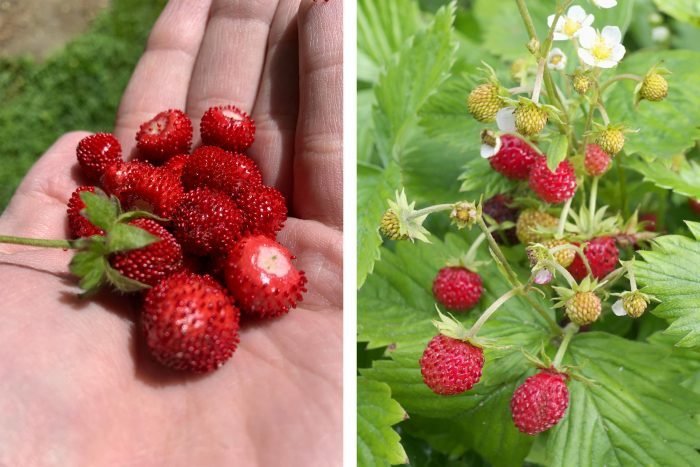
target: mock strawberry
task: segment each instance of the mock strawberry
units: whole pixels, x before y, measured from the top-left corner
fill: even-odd
[[[600,280],[615,269],[618,263],[619,257],[619,251],[613,238],[605,236],[592,239],[584,249],[584,253],[589,263],[593,277]],[[577,254],[570,266],[567,268],[572,275],[577,281],[581,280],[588,274],[585,265],[579,255]]]
[[[589,144],[586,148],[584,163],[585,170],[587,174],[594,177],[603,175],[610,168],[611,162],[611,157],[596,144]]]
[[[246,156],[229,152],[215,146],[202,146],[194,151],[187,161],[183,170],[182,179],[185,188],[189,190],[197,188],[206,188],[218,190],[227,194],[235,199],[244,192],[262,186],[262,175],[254,161]]]
[[[199,188],[185,194],[180,205],[174,212],[172,219],[174,226],[174,235],[186,251],[192,254],[203,256],[214,253],[222,253],[232,246],[240,238],[244,223],[244,218],[242,213],[234,202],[224,193],[204,188]]]
[[[80,186],[72,194],[68,202],[67,209],[68,225],[70,233],[73,238],[86,237],[94,235],[104,235],[104,231],[91,223],[88,219],[83,216],[80,212],[86,207],[79,194],[85,191],[95,193],[95,186]]]
[[[580,326],[588,325],[596,321],[600,315],[602,308],[601,300],[594,292],[587,291],[585,292],[577,292],[566,301],[565,308],[567,317],[574,323]]]
[[[517,180],[524,180],[528,178],[531,169],[536,160],[542,157],[525,141],[515,135],[505,134],[501,136],[501,149],[489,159],[492,168],[503,175],[510,179]]]
[[[256,128],[253,120],[247,113],[232,105],[228,105],[209,108],[201,119],[200,129],[203,142],[206,145],[212,145],[236,152],[240,151],[244,151],[251,146],[254,141]]]
[[[247,234],[252,235],[260,234],[269,236],[274,239],[276,235],[282,228],[287,218],[287,209],[284,197],[278,190],[272,187],[263,186],[245,190],[236,198],[236,203],[243,213],[246,220],[244,230]]]
[[[189,152],[192,141],[193,131],[192,122],[184,112],[175,109],[171,109],[160,113],[150,120],[142,124],[136,136],[137,146],[141,157],[156,163],[161,163],[166,161],[173,155]]]
[[[467,103],[470,114],[477,120],[481,122],[493,122],[498,111],[503,107],[503,103],[499,95],[500,93],[499,87],[494,83],[484,83],[473,89],[469,94]]]
[[[445,267],[439,270],[433,282],[432,290],[436,300],[450,310],[459,311],[466,311],[474,307],[479,301],[483,292],[483,285],[480,275],[465,268],[456,267]]]
[[[569,161],[561,161],[554,172],[550,171],[545,158],[538,158],[535,162],[530,173],[529,181],[529,185],[533,192],[537,194],[539,198],[548,203],[557,204],[565,202],[574,196],[577,187],[576,176],[573,167]]]
[[[183,258],[182,249],[173,236],[163,227],[153,220],[140,218],[129,223],[132,225],[138,227],[162,239],[143,248],[113,254],[110,260],[111,266],[123,275],[129,278],[150,286],[154,286],[166,277],[182,269],[183,265]]]
[[[179,272],[168,277],[149,290],[145,298],[141,319],[147,345],[154,358],[164,365],[177,370],[197,372],[207,372],[218,368],[232,356],[239,341],[239,312],[224,289],[210,277],[184,272]]]
[[[162,166],[149,170],[148,176],[142,176],[138,174],[131,179],[128,186],[122,188],[118,196],[124,208],[133,210],[137,209],[151,212],[163,218],[170,218],[175,210],[179,205],[184,195],[182,184],[176,172],[167,170]]]
[[[563,418],[569,403],[569,392],[566,386],[567,376],[554,370],[544,370],[526,379],[524,383],[516,389],[511,400],[510,405],[513,421],[518,430],[529,435],[535,435],[549,429],[555,425]]]
[[[480,380],[484,363],[484,356],[481,348],[464,341],[446,336],[441,333],[432,338],[425,349],[419,362],[424,383],[436,394],[445,395],[455,395],[469,390]]]
[[[531,209],[525,209],[520,215],[516,224],[516,234],[521,243],[525,244],[542,242],[550,236],[548,232],[552,232],[558,226],[558,219],[551,215],[544,212]]]
[[[122,161],[122,149],[120,144],[113,134],[105,133],[98,133],[84,138],[79,142],[76,151],[77,159],[83,172],[88,179],[94,182],[98,182],[108,166]]]
[[[246,236],[230,250],[225,269],[225,282],[243,313],[256,318],[273,318],[285,314],[302,300],[302,295],[306,290],[305,285],[307,281],[304,271],[299,271],[292,263],[293,256],[287,249],[272,239],[264,236]]]

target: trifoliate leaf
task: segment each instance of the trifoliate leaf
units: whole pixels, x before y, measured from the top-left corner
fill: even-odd
[[[463,182],[459,190],[462,192],[481,194],[487,199],[499,193],[509,192],[516,184],[492,169],[488,161],[476,156],[466,164],[462,173],[458,178]]]
[[[391,398],[391,390],[387,384],[359,377],[357,383],[357,456],[358,466],[364,467],[385,466],[408,463],[407,456],[400,442],[400,436],[390,427],[404,420],[406,414],[399,404]]]
[[[150,286],[129,278],[123,275],[113,268],[105,261],[105,272],[107,279],[111,285],[121,292],[128,293],[137,292],[149,288]]]
[[[653,183],[660,188],[669,189],[679,194],[693,198],[700,198],[700,166],[692,161],[686,161],[685,158],[675,158],[674,160],[658,159],[651,161],[646,161],[636,157],[630,157],[625,160],[625,167],[632,169],[643,175],[645,181]]]
[[[108,198],[102,193],[92,193],[88,191],[84,191],[79,194],[81,199],[86,206],[83,211],[83,215],[94,225],[104,230],[109,230],[116,221],[119,211],[119,205],[115,198]]]
[[[634,273],[644,292],[655,296],[661,303],[652,310],[653,314],[672,322],[665,333],[678,339],[677,345],[683,347],[700,347],[700,277],[698,273],[698,264],[700,264],[700,223],[687,222],[694,239],[678,235],[668,235],[654,239],[652,250],[639,252],[644,261],[635,262]]]
[[[120,223],[114,225],[112,229],[108,232],[107,239],[107,246],[110,253],[121,251],[125,251],[142,248],[155,242],[160,241],[159,237],[153,235],[145,230],[135,226]]]
[[[567,154],[569,141],[567,136],[562,134],[557,134],[550,143],[547,152],[547,166],[550,171],[554,172],[562,161],[565,159]]]

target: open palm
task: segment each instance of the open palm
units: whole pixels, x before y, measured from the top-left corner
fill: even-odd
[[[92,301],[77,299],[75,280],[66,272],[71,252],[0,245],[0,287],[2,323],[0,335],[0,465],[135,465],[200,466],[241,465],[328,466],[341,464],[342,210],[342,3],[305,0],[171,0],[153,29],[147,48],[123,97],[115,129],[127,155],[132,151],[138,125],[162,110],[181,107],[193,118],[194,126],[208,107],[229,102],[251,112],[257,126],[256,141],[248,154],[260,164],[266,185],[275,185],[287,196],[291,217],[278,239],[298,256],[297,264],[309,277],[309,291],[300,307],[281,319],[242,327],[240,345],[230,362],[212,374],[197,377],[171,371],[151,361],[139,335],[137,301],[105,294]],[[41,238],[65,238],[65,206],[70,194],[81,181],[75,162],[75,146],[86,133],[65,134],[31,169],[0,221],[0,233]]]

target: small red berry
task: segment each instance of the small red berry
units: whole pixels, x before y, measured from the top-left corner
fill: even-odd
[[[156,168],[149,163],[142,161],[133,161],[129,162],[118,162],[107,167],[101,179],[102,186],[106,192],[119,198],[122,193],[132,188],[135,181],[141,178],[149,178],[152,172]]]
[[[584,249],[584,253],[589,263],[593,277],[599,280],[614,270],[618,263],[619,257],[619,251],[613,238],[605,236],[592,239]],[[578,281],[582,280],[588,274],[585,265],[579,255],[577,254],[569,267],[567,268],[574,278]]]
[[[482,278],[478,274],[463,267],[444,267],[438,271],[433,283],[432,289],[436,300],[450,310],[459,311],[465,311],[474,307],[479,301],[483,292]]]
[[[73,238],[86,237],[97,235],[104,235],[104,231],[98,227],[94,225],[80,213],[86,207],[79,195],[85,191],[95,193],[95,186],[80,186],[72,194],[68,202],[67,209],[68,224],[70,233]]]
[[[276,235],[282,228],[287,218],[287,209],[284,197],[278,190],[272,187],[263,186],[259,188],[253,188],[245,191],[236,199],[236,203],[242,211],[246,219],[246,224],[244,231],[250,235],[262,234],[274,239]]]
[[[174,369],[196,372],[207,372],[218,368],[233,355],[239,341],[239,312],[224,289],[213,278],[186,272],[179,272],[168,277],[149,290],[145,298],[141,319],[147,345],[154,358],[164,365]]]
[[[122,161],[122,149],[120,144],[114,135],[107,133],[98,133],[83,138],[79,143],[76,150],[77,159],[85,176],[90,180],[94,182],[98,182],[102,176],[106,168],[111,165]]]
[[[431,339],[424,351],[419,362],[423,379],[425,383],[434,393],[442,395],[455,395],[469,390],[480,380],[484,363],[484,357],[482,349],[464,341],[452,338],[439,334]]]
[[[245,237],[230,250],[224,273],[226,283],[243,313],[256,318],[273,318],[286,313],[301,301],[307,280],[303,271],[299,271],[292,263],[293,256],[287,249],[272,239],[264,236]]]
[[[533,192],[537,194],[539,198],[548,203],[557,204],[565,202],[574,196],[577,187],[576,176],[573,167],[569,161],[562,161],[554,172],[550,171],[547,165],[546,158],[542,157],[535,162],[530,173],[529,185]]]
[[[536,159],[541,157],[526,141],[514,135],[506,134],[500,137],[502,145],[498,153],[488,159],[493,169],[510,179],[519,180],[524,180],[528,178],[531,169]]]
[[[171,109],[160,113],[150,120],[142,124],[136,136],[137,147],[142,157],[151,161],[159,163],[167,161],[171,156],[182,153],[188,153],[192,142],[193,130],[191,121],[185,113],[179,110]]]
[[[611,156],[605,152],[596,144],[589,144],[586,148],[586,152],[584,162],[584,166],[587,174],[591,176],[601,176],[608,170],[611,164]]]
[[[656,214],[652,213],[642,213],[638,215],[638,220],[645,223],[644,226],[644,230],[650,232],[657,232],[657,223],[658,219]]]
[[[183,265],[183,258],[182,249],[173,236],[163,227],[153,220],[141,218],[129,223],[146,231],[162,239],[143,248],[113,254],[109,261],[112,267],[126,277],[150,286],[154,286],[166,277],[182,269]]]
[[[555,425],[563,418],[569,403],[569,393],[566,383],[566,375],[552,370],[544,370],[526,379],[524,383],[515,390],[510,405],[514,424],[520,431],[529,435],[535,435],[549,429]]]
[[[255,189],[262,185],[262,174],[252,159],[240,154],[235,154],[213,146],[202,146],[194,151],[187,161],[183,169],[182,180],[187,191],[197,188],[208,188],[222,191],[235,199],[245,191]]]
[[[204,144],[218,146],[227,150],[236,151],[243,151],[250,147],[254,141],[256,127],[254,122],[248,114],[240,109],[232,105],[227,105],[210,108],[206,111],[201,120],[200,128],[202,139]]]
[[[171,172],[176,175],[178,179],[182,177],[183,170],[186,163],[190,156],[189,154],[179,154],[170,158],[166,163],[162,165],[162,169]]]
[[[176,172],[169,171],[163,167],[158,167],[148,170],[147,174],[134,173],[126,186],[121,189],[118,196],[124,208],[132,210],[142,210],[150,212],[164,218],[170,218],[182,200],[184,193],[181,181]]]

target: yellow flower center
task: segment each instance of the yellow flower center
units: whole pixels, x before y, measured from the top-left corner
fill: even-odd
[[[568,18],[567,18],[565,22],[563,27],[563,31],[567,36],[571,37],[581,28],[581,24],[575,20]]]
[[[561,55],[554,55],[550,57],[550,64],[553,65],[557,65],[562,62],[563,56]]]
[[[592,55],[598,60],[605,60],[609,58],[612,54],[612,48],[607,45],[603,39],[599,37],[596,42],[593,46],[591,50]]]

